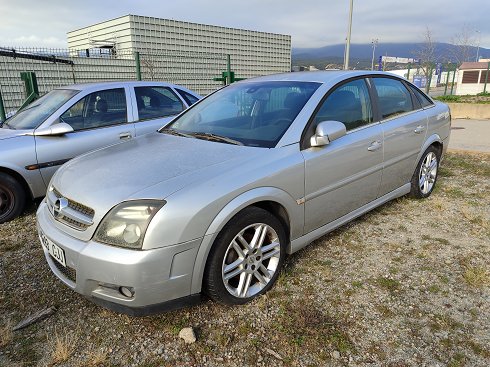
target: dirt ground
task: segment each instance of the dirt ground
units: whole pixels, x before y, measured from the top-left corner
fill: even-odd
[[[35,230],[35,205],[31,207],[26,215],[12,222],[0,225],[0,366],[326,366],[490,366],[490,154],[450,153],[442,165],[436,191],[426,201],[402,198],[387,204],[322,238],[289,258],[276,286],[266,295],[249,304],[238,307],[225,307],[205,300],[198,306],[144,318],[134,318],[104,310],[70,290],[52,275],[46,263]],[[35,312],[54,305],[58,311],[48,318],[19,331],[12,331],[12,326]],[[193,327],[198,335],[195,344],[185,344],[177,335],[183,327]]]

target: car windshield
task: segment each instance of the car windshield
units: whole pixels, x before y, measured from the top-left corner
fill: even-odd
[[[160,132],[227,143],[269,148],[275,146],[320,84],[312,82],[282,81],[269,81],[267,82],[244,82],[228,86],[204,99],[168,125],[161,129]]]
[[[42,123],[61,106],[80,91],[76,90],[70,89],[55,89],[42,97],[34,101],[26,107],[4,122],[3,126],[9,128],[18,130],[25,129],[35,129]]]

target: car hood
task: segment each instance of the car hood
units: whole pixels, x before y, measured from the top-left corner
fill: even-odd
[[[2,140],[16,137],[21,136],[27,135],[29,133],[33,131],[31,130],[17,130],[6,128],[0,128],[0,140]]]
[[[52,181],[53,186],[64,196],[94,209],[97,215],[103,215],[111,208],[122,201],[139,198],[158,199],[163,199],[191,183],[199,177],[199,172],[226,161],[241,159],[251,159],[263,149],[254,148],[168,135],[159,133],[152,133],[133,140],[88,153],[72,160],[59,169]],[[147,189],[154,185],[154,189]]]

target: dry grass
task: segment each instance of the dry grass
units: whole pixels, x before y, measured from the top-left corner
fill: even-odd
[[[86,357],[83,361],[80,361],[79,366],[82,367],[82,366],[87,367],[98,367],[105,366],[109,365],[108,352],[100,348],[95,348],[94,346],[94,348],[88,351]]]
[[[55,365],[67,361],[71,356],[75,350],[76,346],[76,342],[78,338],[75,333],[68,333],[63,335],[59,335],[55,330],[55,334],[53,339],[48,338],[48,346],[47,350],[51,352],[51,362]]]
[[[9,344],[13,339],[12,322],[8,320],[5,325],[1,326],[0,329],[0,347],[3,347]]]
[[[464,271],[463,276],[468,285],[475,287],[482,287],[490,283],[490,274],[488,270],[482,266],[466,266]]]

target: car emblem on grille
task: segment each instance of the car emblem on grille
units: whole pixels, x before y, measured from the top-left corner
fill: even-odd
[[[63,217],[63,212],[69,205],[68,201],[66,198],[62,197],[57,199],[53,207],[53,214],[55,218],[59,218],[58,219]]]

